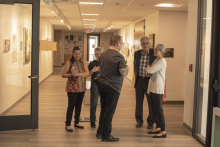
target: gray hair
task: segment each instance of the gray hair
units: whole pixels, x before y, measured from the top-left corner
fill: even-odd
[[[94,51],[94,53],[98,53],[97,52],[101,54],[102,53],[104,49],[101,47],[96,47]]]
[[[140,43],[143,39],[148,39],[150,42],[150,38],[146,36],[144,36],[140,39]]]
[[[157,44],[156,48],[157,47],[159,48],[157,49],[163,52],[163,56],[164,56],[166,51],[166,47],[162,44]]]

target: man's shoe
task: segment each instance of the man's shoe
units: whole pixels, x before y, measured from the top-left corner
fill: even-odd
[[[97,139],[101,139],[102,138],[102,134],[101,133],[97,133],[96,135]]]
[[[140,128],[142,125],[142,123],[137,123],[136,128]]]
[[[79,129],[84,129],[84,126],[79,126],[75,124],[74,123],[74,127],[81,128]]]
[[[110,135],[108,138],[102,138],[101,141],[104,142],[115,142],[119,141],[119,138],[114,138],[114,137]]]
[[[153,127],[153,125],[149,125],[148,124],[147,129],[152,129]]]
[[[152,137],[154,138],[166,138],[167,136],[167,134],[164,134],[160,136],[155,135],[155,136]]]
[[[97,127],[96,126],[95,122],[91,122],[91,127],[93,128]]]

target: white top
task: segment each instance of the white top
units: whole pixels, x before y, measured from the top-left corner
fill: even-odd
[[[164,94],[165,80],[166,63],[166,62],[165,58],[161,58],[158,60],[159,59],[155,59],[152,65],[150,66],[152,67],[147,67],[146,69],[146,73],[153,74],[150,77],[148,85],[148,88],[147,93],[151,93],[150,92],[158,94]]]

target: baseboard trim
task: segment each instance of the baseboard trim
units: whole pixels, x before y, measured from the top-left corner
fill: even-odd
[[[126,77],[124,77],[127,81],[133,85],[133,82]]]
[[[163,104],[184,104],[184,101],[165,101],[167,102],[163,102]]]
[[[185,123],[183,121],[183,127],[188,130],[188,131],[192,133],[192,128]]]
[[[17,105],[29,94],[30,94],[31,91],[28,92],[18,100],[11,106],[3,112],[0,114],[0,116],[4,116],[6,114],[10,111]],[[52,73],[49,75],[43,80],[39,83],[39,85],[45,81]],[[31,113],[31,112],[30,111],[30,113]]]

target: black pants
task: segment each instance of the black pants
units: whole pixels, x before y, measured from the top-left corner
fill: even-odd
[[[161,128],[161,131],[165,131],[165,120],[163,112],[162,101],[163,94],[160,94],[150,93],[151,98],[152,96],[153,104],[152,102],[153,106],[153,113],[155,117],[156,127],[157,128]]]
[[[97,133],[101,133],[103,138],[105,138],[109,137],[112,129],[112,119],[115,112],[118,100],[120,94],[108,86],[106,85],[101,84],[99,85],[99,89],[101,104],[101,109],[99,122],[99,126],[97,132]]]
[[[143,121],[143,106],[144,94],[146,94],[147,99],[148,103],[149,115],[147,119],[148,126],[149,125],[153,125],[155,121],[154,119],[152,103],[152,97],[150,97],[150,95],[146,93],[148,88],[148,84],[149,78],[147,78],[143,79],[143,78],[138,76],[137,78],[135,90],[136,94],[136,105],[135,116],[137,123],[141,123],[142,125]]]
[[[74,93],[72,92],[67,92],[68,98],[68,104],[66,116],[66,126],[71,126],[72,117],[74,108],[75,106],[75,117],[74,115],[75,120],[74,123],[77,124],[79,123],[79,118],[80,116],[82,103],[85,92]]]

